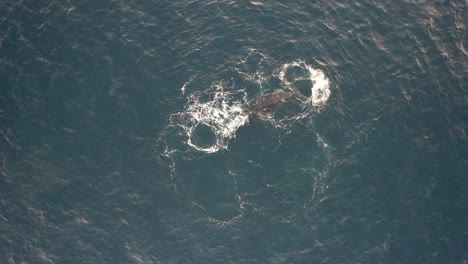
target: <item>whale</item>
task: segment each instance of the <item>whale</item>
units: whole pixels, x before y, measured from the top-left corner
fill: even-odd
[[[260,114],[263,114],[273,110],[278,107],[282,104],[288,101],[293,100],[297,100],[299,96],[295,93],[282,91],[277,91],[275,92],[261,95],[248,104],[247,109],[249,112],[250,117],[254,117]]]

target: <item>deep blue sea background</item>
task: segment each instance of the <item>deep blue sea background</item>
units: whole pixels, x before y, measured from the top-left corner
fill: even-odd
[[[0,263],[415,263],[468,263],[468,104],[467,81],[468,73],[467,2],[462,0],[430,1],[407,0],[311,1],[234,0],[192,1],[111,0],[107,1],[3,0],[0,4]],[[330,96],[318,105],[286,102],[267,116],[245,122],[246,112],[232,110],[264,94],[294,86],[308,97],[319,82],[307,75],[310,69],[322,73]]]

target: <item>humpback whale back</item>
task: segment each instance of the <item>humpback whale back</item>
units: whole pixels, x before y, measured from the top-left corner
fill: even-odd
[[[277,92],[266,94],[260,96],[248,105],[248,110],[249,110],[251,114],[255,115],[260,113],[269,111],[281,104],[285,102],[293,99],[297,99],[297,95],[294,93],[281,91],[277,91]]]

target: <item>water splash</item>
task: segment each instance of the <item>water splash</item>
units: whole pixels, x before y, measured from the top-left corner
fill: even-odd
[[[304,103],[309,103],[319,111],[326,105],[331,93],[330,88],[330,82],[322,70],[314,68],[301,60],[297,60],[283,65],[278,72],[278,77],[286,88],[302,95],[301,97]],[[306,90],[310,88],[310,91]],[[310,95],[306,93],[310,92]]]
[[[222,82],[216,82],[208,89],[204,91],[194,92],[187,97],[187,102],[184,109],[180,112],[175,113],[170,116],[169,127],[176,128],[183,131],[174,134],[181,135],[180,141],[182,141],[195,150],[206,153],[214,153],[220,150],[228,148],[228,141],[235,137],[236,131],[248,121],[249,115],[244,108],[247,97],[245,91],[241,90],[236,91],[228,88],[226,83]],[[166,129],[167,133],[174,133]],[[171,150],[166,149],[166,152]]]

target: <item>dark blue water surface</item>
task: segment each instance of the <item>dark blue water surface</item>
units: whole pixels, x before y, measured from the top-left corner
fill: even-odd
[[[226,0],[198,1],[138,0],[80,1],[1,0],[0,8],[0,263],[417,263],[468,263],[468,82],[467,2],[460,0],[434,1],[401,0],[317,1]],[[290,100],[262,113],[252,113],[247,106],[261,96],[280,90],[302,94],[301,100]]]

